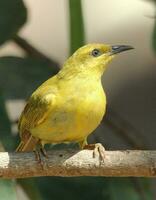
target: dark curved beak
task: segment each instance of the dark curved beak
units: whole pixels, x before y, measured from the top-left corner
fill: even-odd
[[[133,46],[125,45],[115,45],[111,46],[112,48],[111,49],[111,53],[110,51],[111,55],[112,55],[120,53],[124,51],[130,50],[135,48],[131,47]]]

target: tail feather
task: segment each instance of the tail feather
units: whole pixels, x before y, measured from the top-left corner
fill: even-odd
[[[35,138],[30,134],[28,138],[24,140],[22,139],[20,143],[16,149],[15,151],[18,152],[27,152],[32,151],[36,148],[35,147],[39,141],[39,139]]]

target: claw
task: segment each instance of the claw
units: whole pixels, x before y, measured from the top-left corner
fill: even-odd
[[[97,143],[96,142],[95,147],[93,151],[93,156],[94,158],[98,156],[99,154],[100,160],[104,162],[105,156],[105,149],[101,143]]]
[[[97,143],[95,144],[88,144],[84,146],[84,150],[85,149],[93,150],[93,158],[95,158],[99,156],[100,160],[100,161],[104,162],[105,158],[105,149],[101,143]]]

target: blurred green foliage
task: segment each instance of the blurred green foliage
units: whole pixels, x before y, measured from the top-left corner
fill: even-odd
[[[152,43],[155,54],[156,52],[156,19],[154,19],[154,25],[153,32]]]
[[[16,182],[11,180],[12,181],[8,180],[0,180],[0,199],[9,200],[15,200],[17,199],[16,188]]]
[[[150,190],[150,181],[146,179],[139,179],[119,178],[84,177],[74,178],[48,177],[44,177],[40,178],[35,178],[15,180],[0,180],[0,200],[13,200],[17,199],[16,188],[16,184],[19,183],[29,198],[33,200],[35,199],[39,200],[64,199],[72,200],[73,198],[76,200],[81,199],[90,200],[94,199],[113,200],[118,200],[122,199],[131,200],[148,200],[152,199],[152,194]],[[0,148],[2,145],[4,149],[12,152],[17,144],[17,138],[11,134],[11,124],[5,106],[5,101],[8,99],[26,99],[36,87],[55,73],[57,72],[44,57],[38,58],[34,56],[29,57],[29,56],[22,58],[16,57],[10,56],[0,58],[0,137]],[[1,0],[0,3],[0,45],[10,39],[12,39],[18,34],[18,30],[23,26],[27,18],[27,11],[22,0]],[[84,30],[81,1],[79,0],[68,0],[69,9],[70,43],[70,54],[85,43]],[[7,81],[3,78],[6,77]]]
[[[28,97],[33,91],[35,89],[43,82],[49,78],[53,73],[53,69],[51,65],[46,60],[29,57],[24,58],[16,57],[1,57],[0,60],[0,87],[3,92],[3,95],[8,99],[24,99]],[[5,73],[6,75],[7,73],[7,81],[3,78]]]
[[[0,3],[0,44],[4,43],[4,42],[13,37],[26,21],[27,17],[27,13],[26,10],[25,5],[24,5],[22,0],[1,0]]]
[[[5,100],[2,94],[2,92],[0,92],[0,114],[1,112],[0,117],[0,140],[1,144],[6,151],[13,150],[15,147],[15,141],[11,133],[11,123],[8,116],[5,105]]]
[[[155,54],[156,52],[156,16],[154,15],[153,17],[154,25],[152,39],[152,44]],[[156,0],[151,0],[153,3],[156,9]]]
[[[72,54],[75,50],[84,45],[85,39],[84,30],[83,17],[81,1],[79,0],[69,0],[69,12],[70,30],[70,54]]]
[[[125,199],[128,200],[152,200],[153,198],[151,191],[150,186],[148,179],[140,178],[111,178],[108,183],[108,191],[107,191],[111,197],[110,199],[113,200]]]

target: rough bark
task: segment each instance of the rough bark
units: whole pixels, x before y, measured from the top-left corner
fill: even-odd
[[[79,176],[105,176],[126,177],[130,176],[137,177],[156,177],[156,151],[133,151],[128,150],[126,151],[106,151],[106,156],[104,162],[100,162],[99,157],[93,158],[93,150],[84,150],[80,151],[74,150],[53,150],[48,152],[48,158],[42,157],[43,165],[40,164],[35,158],[34,152],[20,153],[16,153],[0,152],[0,177],[5,178],[21,178],[43,176],[60,176],[64,177]]]

